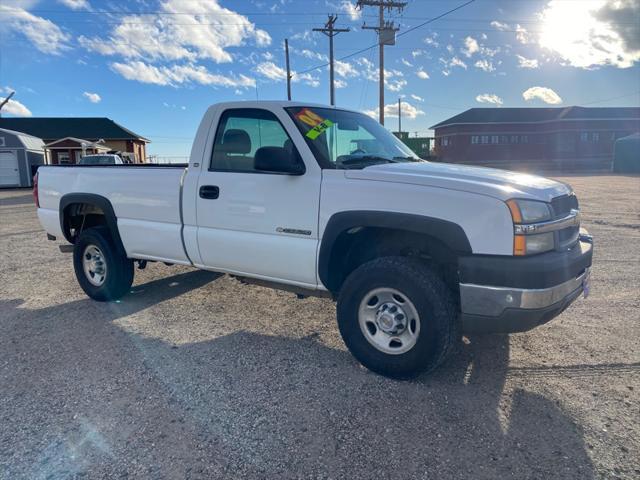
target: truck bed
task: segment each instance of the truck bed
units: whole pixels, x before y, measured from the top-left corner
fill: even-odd
[[[162,165],[158,164],[129,164],[127,165],[44,166],[38,169],[38,178],[40,205],[38,216],[48,232],[61,237],[63,236],[59,213],[61,200],[66,194],[83,195],[98,195],[110,200],[117,219],[119,231],[128,257],[154,260],[171,261],[175,263],[189,263],[182,246],[181,231],[182,227],[181,210],[181,178],[185,170],[185,165],[175,164]]]

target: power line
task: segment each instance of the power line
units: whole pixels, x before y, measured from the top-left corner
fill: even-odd
[[[330,78],[330,105],[335,105],[334,69],[334,47],[333,38],[340,33],[345,33],[351,30],[348,28],[337,29],[334,25],[338,15],[329,15],[326,23],[323,28],[314,28],[313,31],[320,32],[327,36],[329,39],[329,56]]]
[[[418,28],[423,27],[431,23],[472,3],[477,0],[469,0],[467,2],[447,11],[440,15],[432,18],[425,22],[404,32],[403,32],[397,36],[403,35]],[[341,57],[336,60],[340,61],[345,60],[352,57],[368,51],[378,46],[378,44],[374,44],[367,47],[358,50],[354,52],[347,55]],[[329,64],[327,62],[295,73],[299,75],[320,69],[325,67]]]
[[[400,27],[395,27],[393,21],[385,21],[384,17],[385,9],[389,12],[396,10],[401,13],[407,4],[406,2],[400,2],[392,0],[358,0],[355,7],[361,10],[366,6],[378,7],[379,11],[379,25],[372,27],[363,23],[362,30],[373,30],[377,32],[378,36],[379,58],[379,120],[381,125],[384,125],[384,97],[385,89],[384,50],[385,45],[395,45],[396,33]]]

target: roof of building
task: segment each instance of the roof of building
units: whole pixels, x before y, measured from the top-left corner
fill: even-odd
[[[527,107],[519,108],[472,108],[430,127],[432,129],[454,124],[501,123],[532,123],[562,120],[621,119],[636,118],[640,120],[640,108],[636,107],[586,107],[570,106],[568,107],[534,108]]]
[[[44,143],[41,139],[31,135],[21,132],[15,131],[8,129],[0,128],[0,134],[12,135],[16,137],[22,144],[25,149],[30,150],[42,151],[44,147]]]
[[[64,137],[66,138],[59,139],[45,145],[45,147],[53,149],[55,145],[67,141],[72,141],[85,148],[92,148],[92,149],[108,151],[112,149],[111,148],[103,144],[73,137]]]
[[[26,133],[40,138],[49,140],[70,137],[91,139],[130,140],[141,140],[149,143],[149,140],[129,130],[106,117],[2,117],[0,121],[0,127]]]

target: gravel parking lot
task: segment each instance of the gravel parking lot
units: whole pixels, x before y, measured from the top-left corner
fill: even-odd
[[[435,373],[407,383],[389,380],[362,369],[345,349],[337,329],[333,302],[322,299],[297,300],[293,294],[240,284],[227,276],[155,264],[137,272],[133,292],[119,302],[104,304],[90,301],[76,284],[70,254],[61,253],[40,228],[29,190],[0,190],[0,478],[364,478],[477,479],[640,478],[640,177],[608,176],[575,176],[562,178],[573,185],[582,203],[584,224],[596,241],[591,297],[579,301],[553,322],[528,333],[506,336],[473,336],[460,345],[460,352]]]

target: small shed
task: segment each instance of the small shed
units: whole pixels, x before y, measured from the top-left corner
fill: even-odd
[[[44,164],[44,142],[39,138],[26,134],[6,129],[0,129],[0,188],[19,187],[31,187],[33,176],[38,165]]]
[[[613,171],[617,173],[640,173],[640,133],[636,133],[617,140],[614,145],[614,152]]]

